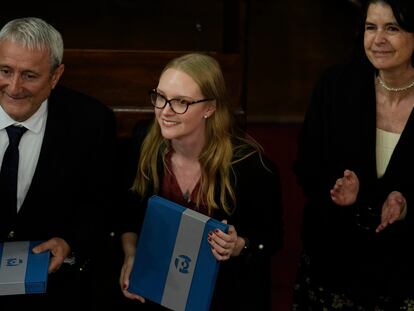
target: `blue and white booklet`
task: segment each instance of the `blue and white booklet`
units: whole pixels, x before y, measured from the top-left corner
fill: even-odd
[[[0,295],[31,294],[45,293],[47,288],[48,270],[50,255],[49,251],[36,254],[32,253],[32,248],[41,243],[41,241],[18,241],[16,242],[10,242],[0,243]]]
[[[158,196],[152,196],[149,200],[143,225],[138,243],[133,270],[131,274],[129,291],[176,311],[205,311],[209,309],[219,267],[219,263],[212,254],[210,245],[208,241],[208,233],[217,229],[228,232],[228,225],[195,211]]]

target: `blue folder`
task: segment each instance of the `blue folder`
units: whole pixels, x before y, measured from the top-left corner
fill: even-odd
[[[0,295],[31,294],[46,293],[48,274],[48,268],[50,255],[50,251],[34,254],[31,249],[42,242],[40,241],[19,241],[15,242],[10,242],[0,243]]]
[[[208,311],[210,304],[219,268],[219,263],[212,254],[210,245],[207,240],[209,232],[218,229],[228,232],[228,225],[197,212],[158,196],[154,196],[149,199],[145,217],[138,243],[133,270],[130,279],[130,285],[128,290],[175,311]]]

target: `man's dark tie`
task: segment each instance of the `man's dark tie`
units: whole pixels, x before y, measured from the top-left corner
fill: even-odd
[[[22,136],[27,129],[24,127],[20,127],[12,125],[7,127],[6,129],[9,139],[9,144],[4,155],[0,172],[0,215],[9,219],[13,217],[17,214],[17,182],[19,158],[19,151],[18,147]]]

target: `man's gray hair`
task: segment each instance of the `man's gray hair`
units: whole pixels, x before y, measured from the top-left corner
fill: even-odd
[[[58,67],[62,62],[64,48],[62,36],[54,27],[39,18],[31,17],[21,18],[9,21],[0,31],[0,42],[10,40],[11,42],[15,42],[21,44],[26,47],[33,50],[48,50],[50,55],[50,62],[52,71]]]

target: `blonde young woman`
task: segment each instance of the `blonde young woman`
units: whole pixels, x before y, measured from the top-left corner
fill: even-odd
[[[125,297],[145,303],[145,298],[128,292],[129,279],[135,254],[139,228],[137,219],[141,219],[149,196],[156,194],[229,224],[230,228],[227,234],[220,231],[211,235],[209,239],[213,255],[222,262],[212,303],[212,310],[239,310],[247,308],[253,310],[270,310],[270,256],[282,246],[282,233],[280,189],[277,172],[274,167],[262,153],[260,147],[234,127],[222,73],[218,62],[212,57],[201,54],[188,54],[171,61],[162,72],[158,85],[149,95],[155,110],[155,118],[142,142],[140,132],[136,136],[136,164],[132,170],[135,175],[128,205],[129,211],[125,218],[122,239],[125,258],[120,277],[120,285]],[[155,308],[148,300],[142,307]]]

